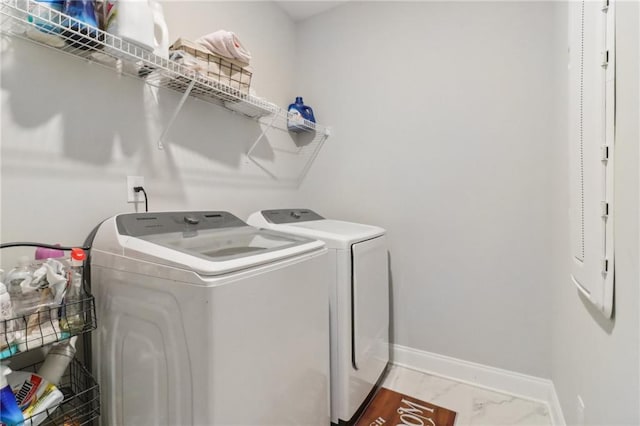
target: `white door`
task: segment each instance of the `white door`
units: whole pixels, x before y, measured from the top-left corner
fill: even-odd
[[[581,293],[608,317],[612,314],[614,277],[613,264],[613,178],[615,63],[613,2],[606,0],[602,2],[583,1],[570,3],[570,77],[569,107],[570,130],[570,173],[572,260],[571,277]]]

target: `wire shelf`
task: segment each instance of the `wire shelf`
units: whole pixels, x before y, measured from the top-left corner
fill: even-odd
[[[247,158],[273,178],[279,180],[295,180],[299,184],[303,180],[324,142],[330,135],[330,128],[305,120],[296,123],[291,132],[290,121],[294,116],[287,111],[264,99],[245,93],[240,89],[221,82],[177,62],[157,55],[134,44],[50,8],[34,0],[0,0],[0,32],[112,69],[118,73],[141,79],[151,86],[172,90],[183,95],[181,100],[172,117],[168,122],[158,141],[158,148],[163,149],[163,141],[187,98],[192,97],[223,107],[260,122],[265,129],[247,152]],[[254,152],[261,142],[266,140],[265,134],[272,127],[290,134],[296,147],[283,150],[288,156],[281,165],[275,166],[264,161]],[[293,173],[281,173],[286,168],[294,169]]]
[[[46,410],[46,419],[40,424],[49,426],[51,425],[78,426],[90,424],[100,416],[100,400],[99,385],[89,372],[81,363],[78,359],[74,358],[66,371],[57,387],[63,394],[64,398],[60,404],[56,407]],[[42,363],[35,363],[20,370],[36,373]],[[24,425],[30,424],[29,419],[25,419]]]
[[[49,344],[69,339],[71,337],[93,331],[97,326],[95,307],[95,298],[91,295],[85,295],[84,297],[73,302],[60,305],[45,306],[32,313],[0,321],[0,360],[8,359],[18,354]]]
[[[150,85],[165,88],[238,111],[252,118],[257,118],[269,115],[277,115],[284,119],[285,125],[279,128],[287,131],[286,122],[288,112],[267,100],[244,93],[239,89],[227,85],[179,63],[157,55],[134,44],[50,8],[34,0],[0,0],[0,30],[4,33],[87,60],[129,75],[143,79]],[[325,133],[325,127],[311,122],[316,132]]]

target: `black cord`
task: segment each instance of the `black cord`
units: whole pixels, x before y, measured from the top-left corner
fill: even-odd
[[[136,193],[143,192],[145,200],[145,212],[148,212],[148,202],[147,195],[145,189],[141,186],[137,186],[133,188]]]
[[[78,247],[62,246],[53,245],[33,242],[11,242],[9,243],[4,243],[0,244],[0,249],[6,248],[17,247],[40,247],[44,248],[55,249],[65,251],[70,251],[75,248],[81,248],[87,251],[91,249],[91,247],[87,246]]]

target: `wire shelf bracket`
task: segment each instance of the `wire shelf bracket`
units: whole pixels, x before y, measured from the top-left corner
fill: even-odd
[[[325,128],[323,133],[320,139],[317,144],[317,145],[312,154],[307,161],[300,174],[298,180],[298,185],[300,185],[306,176],[322,147],[325,141],[331,136],[331,132],[330,128]]]
[[[191,80],[191,81],[181,98],[169,121],[163,130],[158,141],[158,149],[163,151],[164,147],[164,141],[169,131],[177,117],[182,109],[192,90],[196,83],[196,80]]]
[[[320,127],[316,128],[312,123],[306,123],[310,130],[301,134],[321,132],[319,136],[314,136],[312,142],[315,146],[295,180],[298,187],[303,181],[320,151],[324,143],[331,135],[331,129],[328,127]],[[246,158],[252,162],[272,178],[277,181],[279,177],[258,161],[252,154],[260,143],[265,140],[265,136],[269,130],[275,127],[280,128],[279,126],[273,126],[277,119],[283,117],[274,116],[266,126],[258,137],[246,153]],[[299,154],[303,149],[303,147],[298,146],[297,150],[291,151],[285,151],[291,154]]]
[[[273,179],[277,179],[277,177],[257,161],[252,155],[252,154],[255,149],[264,138],[266,134],[274,125],[278,117],[277,115],[274,115],[267,126],[266,126],[258,137],[249,149],[246,154],[247,159],[251,161],[259,167]]]

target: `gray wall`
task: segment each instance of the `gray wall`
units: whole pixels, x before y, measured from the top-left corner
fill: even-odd
[[[577,396],[581,396],[585,406],[584,423],[591,425],[640,425],[639,344],[640,336],[638,250],[638,187],[639,93],[639,17],[638,2],[617,2],[616,45],[616,90],[615,207],[615,284],[614,319],[606,320],[581,297],[569,278],[569,250],[566,225],[568,206],[568,176],[565,168],[560,168],[563,173],[555,177],[558,183],[558,196],[554,204],[558,213],[565,213],[556,224],[554,251],[556,277],[553,284],[552,351],[552,376],[568,424],[577,424],[579,417],[577,411]],[[560,151],[557,159],[563,165],[568,163],[565,151]]]
[[[542,2],[352,2],[299,24],[298,56],[299,92],[317,110],[317,117],[333,125],[335,135],[326,145],[300,191],[305,205],[316,208],[326,216],[377,224],[388,229],[393,283],[393,330],[395,343],[422,350],[542,377],[550,377],[551,251],[553,217],[550,207],[556,184],[549,172],[558,148],[566,150],[565,142],[556,140],[554,113],[558,74],[550,57],[556,48],[555,5]]]

